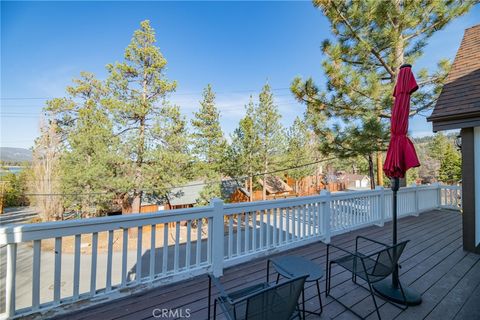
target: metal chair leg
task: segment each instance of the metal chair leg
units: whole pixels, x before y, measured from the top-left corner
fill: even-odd
[[[305,292],[303,288],[302,289],[302,311],[303,319],[307,318],[306,317],[305,312]]]
[[[401,290],[402,296],[404,300],[405,307],[398,306],[400,309],[405,310],[408,308],[408,305],[406,297],[402,286],[400,281],[398,282],[399,286],[400,290]]]
[[[323,311],[323,307],[322,303],[320,289],[319,282],[317,279],[316,284],[317,288],[317,292],[319,300],[320,308],[320,313],[324,312]]]
[[[214,300],[214,304],[213,313],[214,313],[213,320],[216,320],[216,311],[217,303],[217,299]]]
[[[267,262],[267,271],[266,282],[269,283],[269,279],[270,263],[270,259],[268,259]]]
[[[328,268],[328,276],[327,280],[328,280],[326,287],[326,296],[327,298],[330,292],[331,280],[331,269],[333,262],[330,262]]]
[[[279,272],[277,275],[276,282],[276,284],[278,284],[280,276]]]
[[[211,279],[209,276],[208,296],[208,319],[210,320],[211,310]]]
[[[367,281],[369,286],[369,290],[373,300],[375,307],[377,315],[379,320],[381,320],[381,318],[378,307],[374,294],[372,286],[370,282],[368,281]]]

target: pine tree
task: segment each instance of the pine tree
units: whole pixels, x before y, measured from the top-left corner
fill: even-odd
[[[169,105],[166,101],[167,95],[175,90],[176,82],[169,81],[165,76],[166,60],[156,45],[155,33],[148,20],[140,22],[140,29],[135,31],[131,43],[127,46],[124,56],[125,62],[110,64],[107,67],[109,74],[108,85],[113,97],[109,102],[109,107],[114,116],[117,126],[118,134],[121,138],[123,146],[124,158],[133,160],[125,178],[125,185],[131,184],[133,191],[131,198],[128,191],[123,194],[124,205],[132,205],[132,212],[140,212],[141,200],[144,188],[152,183],[156,176],[151,174],[151,169],[146,169],[158,160],[148,157],[156,147],[156,142],[152,136],[154,124],[159,117],[165,105]]]
[[[215,104],[215,93],[214,93],[211,85],[209,84],[204,90],[203,95],[203,99],[200,103],[200,110],[194,114],[194,117],[191,122],[193,129],[192,140],[193,146],[193,152],[199,161],[200,172],[207,174],[211,172],[219,172],[221,168],[221,163],[226,147],[226,140],[223,134],[220,124],[220,114]]]
[[[54,99],[48,102],[47,111],[51,112],[58,122],[65,146],[60,163],[61,188],[64,193],[70,195],[64,198],[64,205],[69,208],[79,210],[85,215],[98,215],[107,211],[111,206],[114,196],[114,192],[119,185],[122,165],[122,161],[118,154],[118,139],[113,133],[113,125],[107,110],[102,104],[107,95],[107,89],[102,82],[98,80],[90,73],[82,72],[80,78],[73,81],[75,85],[67,87],[68,97]]]
[[[262,191],[262,197],[264,201],[266,198],[266,182],[268,172],[275,168],[275,160],[278,159],[284,149],[284,130],[280,122],[281,116],[277,107],[274,102],[272,93],[269,84],[265,84],[259,96],[259,104],[255,111],[255,122],[254,127],[260,142],[259,150],[258,154],[264,181]]]
[[[222,163],[226,152],[227,144],[220,125],[220,114],[215,104],[215,94],[210,84],[204,89],[203,98],[200,104],[200,110],[194,114],[192,121],[193,132],[192,136],[193,152],[197,159],[197,173],[207,184],[201,193],[201,197],[198,204],[202,205],[208,203],[211,198],[217,197],[221,196]]]
[[[322,65],[328,79],[325,91],[317,87],[312,79],[304,80],[297,78],[292,82],[292,90],[298,99],[306,103],[310,113],[318,113],[327,118],[358,119],[356,125],[362,127],[362,120],[374,118],[379,122],[388,122],[391,112],[393,87],[400,67],[403,63],[413,64],[422,54],[427,41],[436,31],[440,30],[450,21],[468,11],[475,1],[370,1],[314,0],[314,6],[320,8],[330,22],[334,40],[324,40],[322,47],[323,52],[327,58]],[[438,63],[438,69],[429,74],[426,70],[419,70],[416,75],[420,88],[412,97],[411,117],[433,107],[445,79],[449,63],[443,60]],[[377,179],[381,186],[383,178],[382,165],[382,152],[386,147],[388,139],[382,139],[372,146],[377,155]],[[374,132],[380,137],[385,137],[386,126],[382,126],[382,132]]]
[[[152,190],[156,194],[163,196],[167,194],[173,187],[185,183],[191,176],[191,157],[189,149],[189,136],[185,117],[181,115],[180,110],[178,106],[165,106],[162,110],[153,127],[152,132],[152,136],[157,145],[148,154],[148,159],[154,159],[146,169],[146,174],[155,178],[147,180],[145,185],[148,190]]]
[[[443,158],[441,162],[439,173],[439,180],[446,183],[457,183],[461,178],[461,157],[458,151],[455,150],[452,144],[447,144],[446,148],[443,154]]]
[[[258,154],[260,143],[258,135],[255,128],[255,107],[252,96],[250,96],[250,100],[246,107],[246,114],[239,122],[238,126],[233,133],[231,137],[231,143],[227,149],[225,160],[224,159],[225,167],[224,171],[228,175],[235,179],[242,177],[248,177],[246,180],[246,187],[250,195],[250,201],[253,201],[253,186],[254,180],[253,176],[258,172],[259,168]]]
[[[299,117],[296,117],[293,124],[287,131],[286,165],[289,167],[293,167],[313,162],[314,160],[314,149],[311,140],[311,136],[307,126]],[[295,192],[298,192],[298,182],[303,178],[310,175],[315,171],[315,167],[312,165],[289,169],[287,172],[288,176],[295,180]]]
[[[450,144],[444,134],[440,132],[435,134],[432,141],[429,143],[428,147],[431,157],[441,162],[443,160],[446,149],[447,151],[447,146]]]

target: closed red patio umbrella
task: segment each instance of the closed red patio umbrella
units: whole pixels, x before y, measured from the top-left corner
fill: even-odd
[[[410,107],[410,95],[419,88],[409,65],[403,65],[400,70],[394,92],[394,104],[391,119],[391,136],[386,158],[384,165],[384,171],[387,176],[391,178],[403,178],[407,170],[411,168],[420,166],[420,164],[413,144],[407,136]]]
[[[397,245],[397,192],[399,189],[399,179],[404,177],[407,170],[411,168],[420,166],[420,164],[413,144],[407,135],[410,109],[410,95],[418,89],[416,81],[411,69],[411,65],[401,65],[394,91],[394,102],[391,119],[391,136],[386,158],[384,165],[384,171],[387,176],[391,178],[393,195],[392,211],[393,233],[393,245]],[[401,286],[398,277],[398,264],[392,276],[392,281],[384,281],[374,285],[375,290],[384,297],[395,302],[408,305],[416,305],[421,303],[421,297],[418,293],[407,287]]]

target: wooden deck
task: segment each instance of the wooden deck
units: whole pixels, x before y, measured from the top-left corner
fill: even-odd
[[[462,251],[462,226],[460,213],[451,211],[439,210],[425,213],[417,217],[407,217],[399,220],[398,229],[399,239],[411,239],[401,260],[400,280],[423,294],[423,304],[402,311],[378,297],[382,319],[480,319],[480,256]],[[178,315],[186,317],[188,308],[190,319],[207,319],[207,289],[208,281],[206,276],[200,276],[190,280],[157,288],[59,317],[63,319],[151,319],[154,309],[178,309]],[[352,283],[348,273],[337,267],[332,270],[332,294],[369,319],[376,319],[373,302],[367,291]],[[264,281],[266,274],[266,257],[226,269],[222,281],[228,290]],[[332,243],[353,250],[355,236],[362,235],[386,242],[391,241],[391,222],[381,228],[374,226],[333,237]],[[321,285],[324,310],[322,316],[308,316],[307,319],[357,319],[354,315],[330,298],[324,298],[325,283],[324,278]],[[281,255],[298,255],[308,258],[325,268],[326,246],[322,243],[316,243],[281,253]],[[314,283],[306,283],[307,309],[319,310]],[[360,249],[367,252],[376,248],[363,242]],[[168,319],[168,317],[159,317],[156,319]]]

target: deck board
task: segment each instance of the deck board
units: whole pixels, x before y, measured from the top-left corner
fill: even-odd
[[[421,214],[419,217],[408,217],[400,219],[398,225],[399,240],[410,239],[401,261],[402,268],[400,272],[402,282],[423,293],[423,303],[419,306],[411,307],[403,311],[378,298],[382,319],[466,319],[479,315],[480,279],[480,255],[464,252],[462,248],[461,217],[457,212],[445,210],[436,210]],[[169,285],[156,288],[79,311],[58,316],[57,319],[84,319],[99,318],[104,320],[115,319],[153,319],[152,312],[154,308],[191,309],[191,319],[207,319],[207,277],[203,275],[192,279]],[[372,300],[367,291],[352,283],[348,272],[335,266],[332,270],[332,293],[342,301],[369,319],[376,319]],[[266,258],[260,258],[255,260],[226,269],[222,281],[227,290],[237,289],[243,286],[264,281],[266,273]],[[391,222],[382,227],[372,226],[333,237],[331,242],[351,250],[354,249],[354,240],[357,235],[363,235],[387,242],[391,241]],[[309,315],[307,319],[356,319],[355,316],[331,298],[325,298],[325,279],[321,279],[321,288],[324,311],[321,317]],[[309,259],[325,268],[326,252],[325,244],[318,242],[281,253],[278,255],[298,255]],[[314,283],[306,283],[306,308],[319,311]],[[359,246],[363,252],[370,252],[377,249],[376,245],[362,242]],[[332,251],[333,256],[338,253]]]

